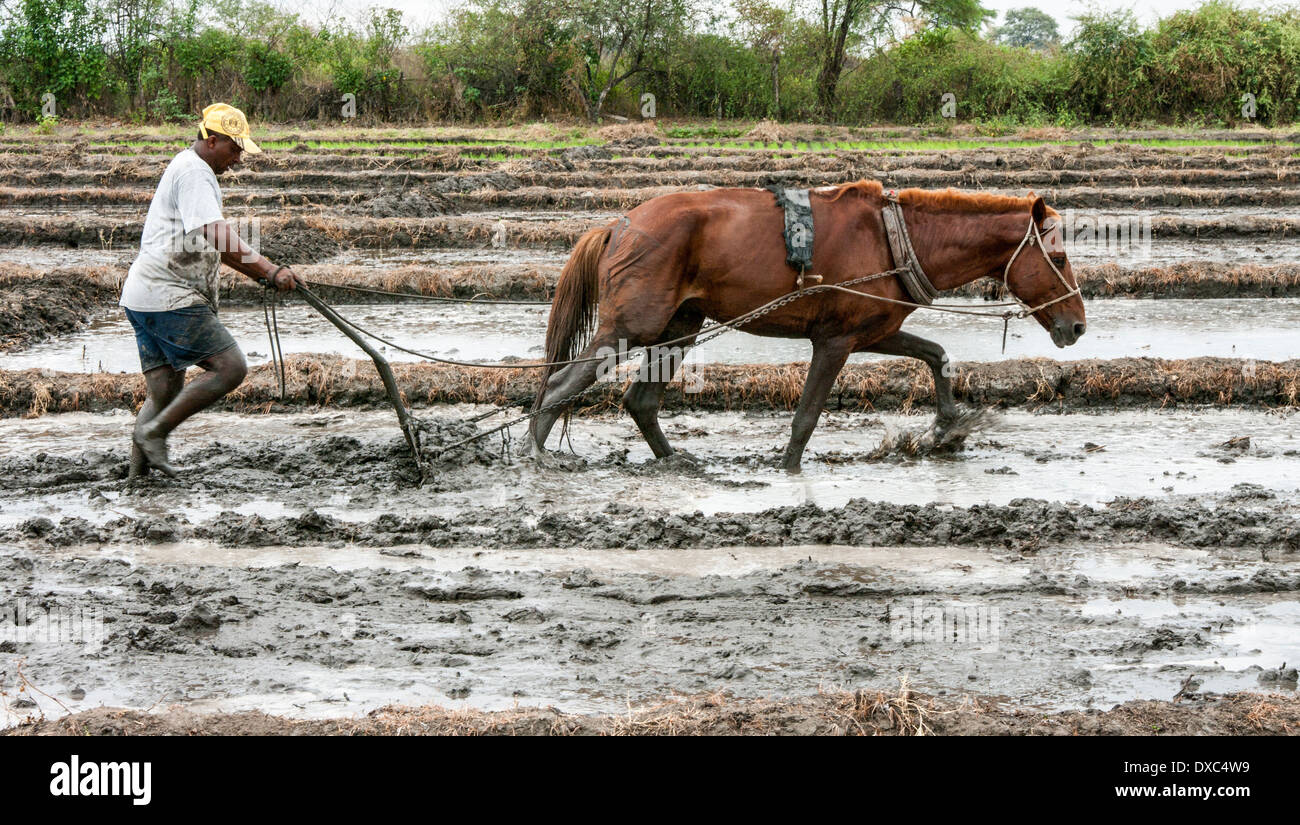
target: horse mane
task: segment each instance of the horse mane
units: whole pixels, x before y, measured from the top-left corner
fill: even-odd
[[[974,213],[987,213],[1028,212],[1036,196],[1017,197],[979,192],[964,192],[949,188],[944,190],[929,190],[910,188],[898,191],[900,201],[907,204],[936,211]],[[878,181],[860,180],[855,182],[833,187],[833,191],[818,192],[833,202],[852,192],[871,199],[884,200],[883,185]]]

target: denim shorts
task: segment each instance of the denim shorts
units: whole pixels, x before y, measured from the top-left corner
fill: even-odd
[[[125,308],[125,312],[135,331],[142,372],[147,372],[166,365],[180,372],[238,344],[219,320],[210,306],[203,304],[169,311],[141,312]]]

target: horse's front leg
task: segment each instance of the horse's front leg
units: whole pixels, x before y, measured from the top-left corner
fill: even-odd
[[[796,410],[792,427],[792,435],[782,462],[782,468],[795,475],[801,471],[801,457],[824,406],[829,393],[851,350],[847,342],[840,340],[815,342],[807,378]]]
[[[934,429],[934,444],[942,444],[949,430],[958,420],[959,410],[955,401],[949,376],[949,359],[943,347],[937,343],[906,332],[900,331],[863,349],[868,352],[917,358],[927,364],[932,372],[935,389],[937,412]]]

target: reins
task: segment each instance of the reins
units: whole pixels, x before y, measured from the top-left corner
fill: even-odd
[[[1080,293],[1079,287],[1071,287],[1047,254],[1043,246],[1037,225],[1031,217],[1026,233],[1004,269],[1003,290],[1015,298],[1008,285],[1009,270],[1026,244],[1034,245],[1034,239],[1054,273],[1067,290],[1066,294],[1032,307],[1017,298],[1013,301],[988,304],[983,306],[1022,307],[1019,311],[991,312],[961,305],[932,303],[926,304],[858,291],[848,288],[879,279],[898,276],[908,271],[907,267],[901,267],[852,279],[836,284],[820,284],[793,291],[733,319],[708,326],[695,333],[650,345],[637,345],[628,352],[657,347],[668,347],[690,341],[696,346],[728,330],[736,329],[798,299],[822,292],[836,291],[889,304],[969,316],[997,318],[1004,320],[1004,347],[1006,334],[1005,326],[1010,320],[1028,317],[1041,310]],[[543,369],[608,360],[608,356],[594,356],[557,361],[522,363],[480,363],[445,358],[405,347],[343,316],[334,309],[336,315],[354,329],[398,351],[436,363],[457,366],[493,369]],[[314,286],[329,286],[352,291],[409,297],[440,302],[521,305],[542,305],[548,302],[494,301],[427,296],[406,296],[400,293],[341,285],[332,285],[310,282]]]
[[[263,283],[265,287],[262,297],[262,302],[273,371],[278,375],[279,399],[282,404],[286,402],[286,369],[280,341],[277,310],[279,300],[278,291],[274,285],[274,278],[286,267],[282,265],[275,269]]]

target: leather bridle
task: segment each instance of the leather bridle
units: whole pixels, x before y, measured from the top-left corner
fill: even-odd
[[[1044,238],[1037,223],[1031,215],[1028,227],[1022,240],[1004,268],[1003,291],[1022,307],[1018,317],[1028,317],[1047,307],[1081,294],[1078,284],[1072,287],[1061,271],[1052,260],[1051,253],[1057,251],[1064,255],[1064,244],[1059,221],[1050,217],[1044,221],[1044,226],[1047,230],[1047,239]],[[1032,307],[1018,297],[1009,287],[1009,272],[1017,258],[1026,245],[1037,246],[1050,268],[1067,291],[1061,296]]]

